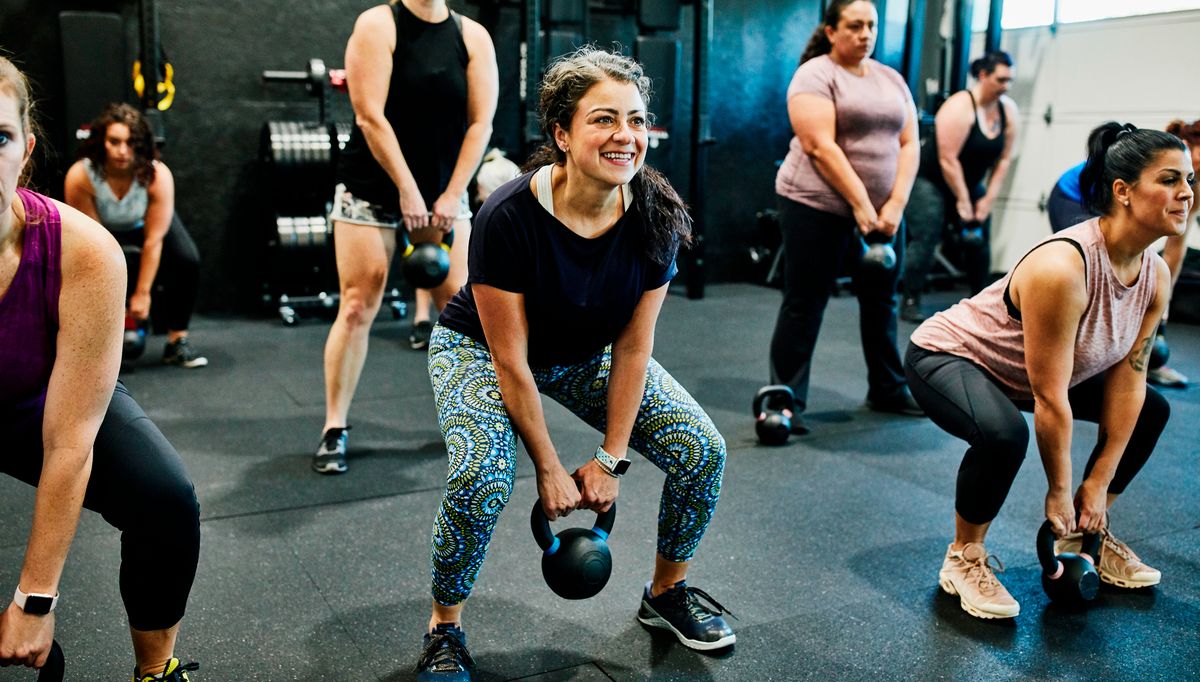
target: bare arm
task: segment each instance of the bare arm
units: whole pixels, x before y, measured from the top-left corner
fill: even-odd
[[[62,287],[59,298],[59,326],[56,342],[56,360],[48,383],[43,422],[43,465],[35,497],[32,524],[19,579],[20,588],[27,593],[57,594],[61,574],[76,529],[90,473],[93,443],[113,392],[120,360],[123,321],[124,261],[117,243],[102,227],[69,206],[58,204],[62,220]],[[33,648],[43,662],[53,634],[53,616],[29,616],[12,604],[3,614],[3,649],[18,641]]]
[[[150,313],[151,292],[161,261],[163,241],[170,227],[174,213],[175,190],[173,177],[166,165],[157,162],[155,178],[148,189],[148,205],[144,220],[144,238],[137,280],[129,303],[130,313],[137,319],[146,319]]]
[[[975,205],[975,214],[976,220],[983,221],[990,215],[992,207],[1001,190],[1011,164],[1011,153],[1018,135],[1019,125],[1018,120],[1019,112],[1015,103],[1006,97],[1000,100],[1000,106],[1005,107],[1006,124],[1005,135],[1005,143],[1001,154],[990,171],[985,195],[978,200]]]
[[[1029,255],[1013,272],[1010,291],[1015,305],[1020,310],[1024,332],[1025,360],[1034,400],[1034,428],[1049,487],[1046,504],[1047,516],[1060,536],[1075,529],[1075,516],[1070,496],[1071,476],[1070,452],[1073,426],[1072,410],[1068,400],[1068,390],[1074,363],[1074,348],[1078,326],[1088,303],[1083,263],[1074,247],[1063,243],[1052,243],[1040,247]]]
[[[428,225],[427,208],[401,150],[395,132],[383,113],[390,84],[396,36],[390,6],[380,5],[364,11],[358,18],[346,48],[345,63],[350,98],[356,123],[361,130],[373,156],[398,189],[401,203],[401,210],[406,227],[410,230]]]
[[[81,160],[76,162],[69,168],[64,181],[64,197],[67,204],[79,211],[96,222],[100,222],[95,203],[94,189]]]
[[[975,112],[967,95],[961,92],[948,99],[938,111],[935,120],[939,165],[944,179],[955,198],[957,211],[962,220],[967,221],[974,219],[969,190],[966,185],[964,174],[958,158],[974,123]]]
[[[1136,341],[1123,360],[1107,370],[1097,444],[1100,450],[1089,476],[1081,486],[1081,505],[1079,525],[1083,530],[1102,530],[1108,489],[1121,458],[1127,446],[1143,406],[1146,390],[1146,372],[1156,330],[1170,297],[1170,271],[1162,263],[1154,274],[1157,278],[1157,289],[1155,297],[1145,314]]]
[[[849,203],[859,228],[864,234],[875,229],[878,217],[865,186],[836,142],[836,115],[835,104],[829,99],[812,93],[798,93],[788,99],[788,112],[792,128],[806,154],[822,177]]]
[[[528,360],[528,323],[524,308],[524,295],[477,283],[472,285],[480,319],[491,354],[505,408],[535,466],[539,490],[547,516],[552,519],[575,508],[579,501],[579,491],[562,465],[549,435],[539,394]]]
[[[900,134],[900,146],[897,163],[897,172],[894,184],[890,195],[878,212],[879,216],[878,227],[881,232],[890,236],[895,234],[908,201],[919,165],[920,158],[920,144],[917,130],[915,105],[910,104],[907,120]]]
[[[457,216],[460,198],[465,192],[479,165],[492,133],[492,123],[497,104],[498,92],[498,73],[494,49],[490,36],[482,26],[467,17],[463,17],[463,37],[468,50],[469,60],[467,68],[467,129],[448,186],[433,209],[435,226],[448,230]]]

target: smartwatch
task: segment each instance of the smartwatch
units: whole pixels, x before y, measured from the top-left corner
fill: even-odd
[[[32,615],[45,615],[50,613],[56,606],[58,595],[36,594],[28,594],[22,591],[18,585],[15,591],[13,599],[14,603],[27,614]]]
[[[601,445],[597,447],[594,458],[609,475],[614,477],[618,477],[624,474],[628,469],[631,463],[630,459],[624,458],[617,458],[604,451]]]

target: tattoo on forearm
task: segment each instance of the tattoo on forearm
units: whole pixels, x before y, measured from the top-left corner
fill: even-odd
[[[1153,335],[1142,340],[1139,345],[1129,356],[1129,362],[1132,368],[1138,372],[1144,372],[1147,370],[1148,360],[1151,354],[1153,341]]]

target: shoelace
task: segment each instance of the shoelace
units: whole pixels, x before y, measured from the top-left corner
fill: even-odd
[[[736,619],[739,618],[722,605],[706,592],[698,588],[686,585],[681,592],[679,599],[684,600],[684,606],[692,618],[697,622],[703,622],[717,616],[727,614]],[[711,604],[712,608],[701,603],[699,598],[702,598]]]
[[[423,651],[417,665],[417,671],[430,668],[439,668],[446,671],[470,668],[474,666],[473,660],[461,641],[451,633],[431,633],[429,642]]]
[[[1141,561],[1126,544],[1117,539],[1109,532],[1105,531],[1104,542],[1102,548],[1102,552],[1104,547],[1110,548],[1120,556],[1128,561]]]
[[[1005,566],[997,556],[989,554],[983,558],[974,562],[967,573],[968,578],[977,579],[980,590],[989,589],[994,590],[1003,586],[995,576],[995,573],[1005,573]],[[994,566],[991,564],[994,559]]]

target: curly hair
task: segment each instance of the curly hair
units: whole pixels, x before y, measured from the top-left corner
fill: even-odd
[[[1198,120],[1188,123],[1181,119],[1175,119],[1166,126],[1166,131],[1184,141],[1190,146],[1195,146],[1200,145],[1200,120]]]
[[[130,133],[130,145],[135,153],[132,165],[135,180],[144,186],[149,186],[155,178],[155,170],[154,161],[158,160],[159,155],[150,126],[139,110],[129,104],[121,103],[113,103],[108,105],[100,115],[90,123],[90,135],[79,148],[79,158],[86,158],[90,160],[94,169],[103,176],[107,157],[105,143],[108,127],[113,124],[118,123],[125,125]]]
[[[539,99],[539,122],[549,141],[536,150],[525,163],[523,169],[529,170],[550,164],[563,165],[566,161],[566,153],[553,143],[555,126],[568,130],[580,101],[593,86],[605,80],[634,84],[648,108],[651,97],[651,81],[637,61],[619,53],[587,46],[557,59],[549,66],[542,81]],[[665,176],[648,165],[642,165],[630,183],[635,202],[643,218],[648,258],[664,266],[670,259],[678,246],[690,244],[692,239],[691,220],[687,207]]]

